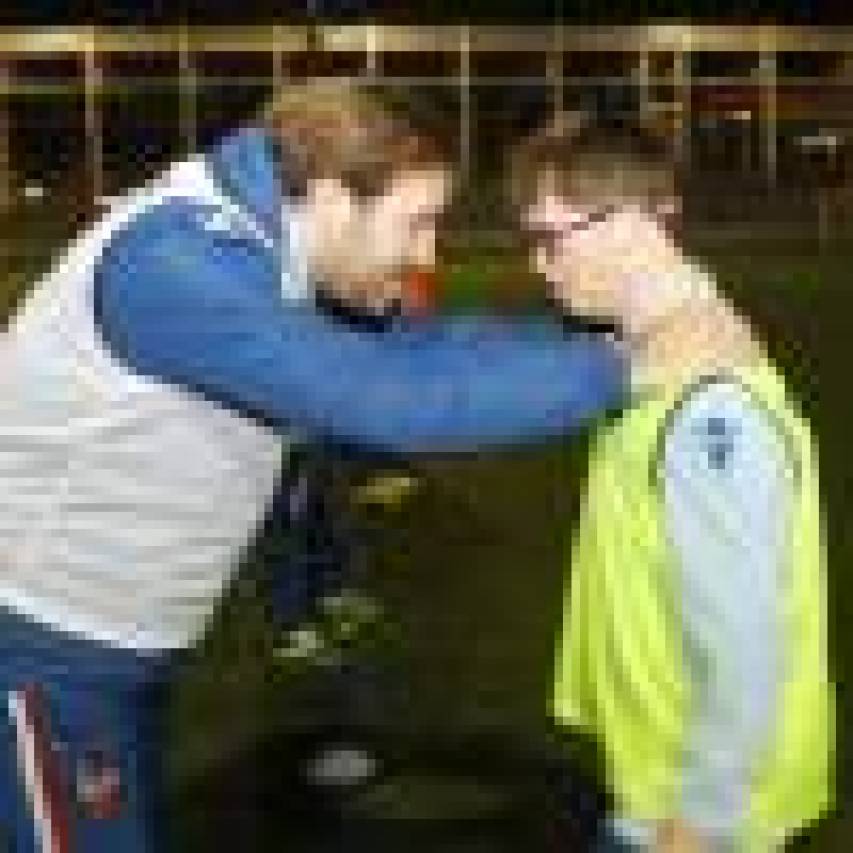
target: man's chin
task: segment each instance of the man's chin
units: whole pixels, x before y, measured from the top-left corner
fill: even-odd
[[[360,312],[371,313],[378,315],[385,314],[401,301],[401,295],[400,288],[395,287],[384,290],[378,289],[373,283],[355,284],[349,282],[345,285],[328,286],[324,288],[326,294],[338,302]]]
[[[547,300],[550,307],[556,312],[560,314],[563,325],[568,331],[603,333],[617,333],[620,327],[618,320],[613,316],[575,302],[568,303],[549,294]]]
[[[381,317],[399,313],[404,303],[399,293],[388,294],[374,295],[365,296],[361,302],[362,309],[366,312],[373,314],[374,316]]]

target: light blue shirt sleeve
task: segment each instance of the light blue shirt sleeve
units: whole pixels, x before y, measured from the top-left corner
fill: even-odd
[[[773,727],[780,668],[779,603],[779,574],[784,558],[787,509],[791,494],[788,454],[771,416],[749,399],[745,390],[733,382],[716,382],[694,393],[677,414],[665,441],[662,471],[668,532],[681,573],[685,648],[694,696],[683,768],[682,819],[716,839],[721,849],[726,849],[747,809],[751,770]]]

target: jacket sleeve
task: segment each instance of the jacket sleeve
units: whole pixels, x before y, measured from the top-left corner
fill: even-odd
[[[667,525],[680,571],[685,638],[694,697],[682,775],[682,818],[725,843],[734,837],[748,806],[751,770],[772,729],[777,711],[775,692],[784,666],[778,629],[780,570],[783,564],[785,521],[791,486],[785,471],[786,453],[779,433],[767,413],[757,408],[734,383],[717,383],[693,396],[674,422],[665,447],[664,466]]]
[[[624,381],[623,363],[609,342],[588,337],[565,338],[556,324],[518,324],[478,321],[443,321],[377,335],[351,330],[324,319],[310,306],[282,301],[278,284],[281,272],[258,247],[187,225],[196,213],[175,207],[141,227],[142,233],[116,240],[98,270],[96,311],[107,347],[135,371],[163,379],[248,414],[255,414],[312,439],[340,441],[371,449],[409,452],[460,450],[557,435],[570,431],[619,401]]]

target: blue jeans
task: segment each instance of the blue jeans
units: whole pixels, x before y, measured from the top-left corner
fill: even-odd
[[[160,853],[168,849],[162,763],[165,740],[165,710],[174,661],[167,656],[147,657],[56,631],[0,607],[0,726],[0,850],[12,853],[41,853],[41,835],[62,831],[74,852],[90,853]],[[35,792],[45,791],[52,805],[46,820]],[[45,724],[27,714],[40,706],[45,712]],[[118,789],[97,782],[112,779],[120,782]],[[53,743],[55,752],[44,753],[45,743]],[[45,760],[34,760],[40,744]]]

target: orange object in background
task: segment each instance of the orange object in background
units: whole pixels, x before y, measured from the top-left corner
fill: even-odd
[[[416,316],[425,316],[435,311],[438,305],[439,277],[434,269],[416,269],[407,273],[404,281],[403,292],[403,301],[406,313]]]

